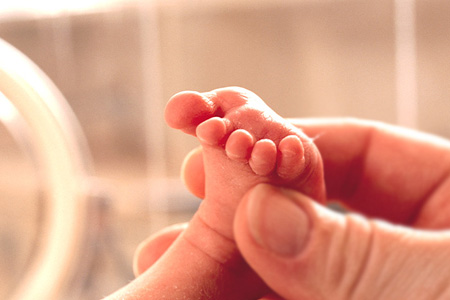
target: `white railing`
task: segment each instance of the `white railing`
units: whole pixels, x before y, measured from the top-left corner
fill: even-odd
[[[41,180],[44,184],[45,197],[45,217],[42,221],[38,247],[35,251],[31,265],[20,284],[14,292],[13,299],[21,300],[30,299],[57,299],[64,288],[74,267],[76,256],[85,239],[88,191],[87,178],[90,163],[86,143],[76,121],[63,96],[42,71],[20,52],[0,39],[0,91],[3,95],[12,105],[28,125]],[[14,114],[10,113],[7,117],[14,118]]]

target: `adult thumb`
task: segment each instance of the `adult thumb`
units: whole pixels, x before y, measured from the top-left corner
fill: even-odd
[[[317,299],[450,299],[450,241],[450,233],[446,231],[436,232],[416,230],[390,224],[382,221],[370,220],[355,214],[338,214],[322,206],[299,193],[262,184],[257,186],[246,194],[237,211],[234,223],[234,233],[237,244],[244,258],[273,291],[286,299],[306,300]]]

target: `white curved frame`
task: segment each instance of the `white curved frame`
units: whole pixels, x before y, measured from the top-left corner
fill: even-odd
[[[45,206],[46,215],[43,221],[42,236],[31,265],[13,296],[14,300],[39,299],[57,299],[62,293],[73,270],[77,253],[83,244],[87,221],[86,217],[87,213],[88,186],[86,182],[88,172],[89,156],[86,143],[76,120],[63,96],[43,72],[24,55],[7,43],[0,39],[0,91],[15,107],[30,127],[30,134],[40,169],[40,174],[43,178],[42,182],[46,183]]]

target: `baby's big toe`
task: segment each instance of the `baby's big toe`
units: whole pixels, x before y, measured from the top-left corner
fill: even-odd
[[[189,134],[195,135],[197,125],[214,116],[215,110],[214,104],[207,98],[196,92],[188,91],[186,92],[182,92],[175,95],[170,99],[166,106],[165,113],[165,120],[170,127],[181,130]]]

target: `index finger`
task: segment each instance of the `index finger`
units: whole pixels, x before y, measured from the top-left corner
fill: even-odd
[[[411,130],[378,122],[349,119],[297,119],[291,121],[309,136],[314,138],[324,161],[327,192],[331,199],[335,199],[355,210],[369,216],[382,218],[397,223],[435,228],[448,227],[450,223],[445,216],[450,216],[450,205],[445,205],[450,194],[450,142],[442,138]]]

